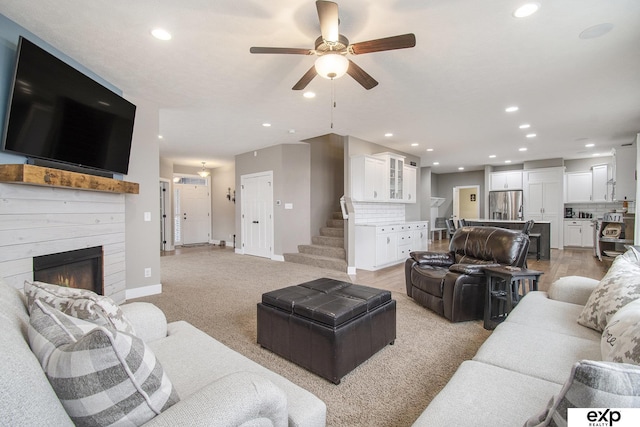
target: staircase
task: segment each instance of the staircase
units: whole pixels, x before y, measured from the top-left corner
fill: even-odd
[[[312,236],[312,245],[298,245],[298,253],[285,253],[284,256],[285,261],[308,265],[345,272],[347,271],[346,253],[344,247],[344,222],[341,212],[336,212],[332,214],[332,219],[327,221],[327,227],[320,228],[320,235]]]

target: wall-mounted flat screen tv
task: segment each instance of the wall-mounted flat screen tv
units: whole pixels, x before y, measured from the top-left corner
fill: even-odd
[[[6,151],[24,155],[30,158],[49,160],[72,166],[124,174],[128,173],[129,160],[136,106],[102,85],[26,39],[20,36],[14,78],[7,111],[2,149]]]

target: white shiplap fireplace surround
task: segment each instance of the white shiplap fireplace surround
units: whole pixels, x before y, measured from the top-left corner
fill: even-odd
[[[125,194],[60,187],[53,187],[6,183],[0,183],[0,275],[4,281],[21,290],[25,280],[33,280],[33,257],[54,253],[99,246],[103,247],[104,294],[119,303],[124,302],[126,294],[125,271]]]

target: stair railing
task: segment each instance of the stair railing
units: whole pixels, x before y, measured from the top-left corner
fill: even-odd
[[[340,205],[343,219],[345,220],[348,219],[349,215],[348,214],[345,199],[343,194],[340,199]]]

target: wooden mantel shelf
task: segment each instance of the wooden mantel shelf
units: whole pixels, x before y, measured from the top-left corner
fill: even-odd
[[[139,184],[130,182],[92,175],[26,164],[2,164],[0,167],[0,183],[11,183],[32,185],[54,187],[59,187],[95,191],[116,193],[139,194]]]

